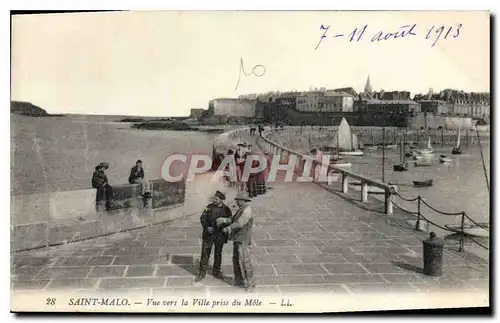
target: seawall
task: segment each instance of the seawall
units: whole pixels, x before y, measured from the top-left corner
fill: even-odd
[[[161,180],[155,180],[153,185],[151,207],[144,207],[142,199],[137,190],[137,184],[126,184],[114,186],[118,202],[124,204],[121,209],[109,212],[104,212],[96,210],[96,189],[85,189],[35,194],[11,196],[11,252],[40,248],[79,241],[120,232],[128,231],[171,221],[191,215],[201,214],[208,200],[215,190],[224,189],[224,185],[220,182],[212,182],[212,174],[206,173],[196,176],[194,181],[180,186],[173,183],[160,184]],[[236,133],[237,129],[222,134],[216,138],[218,142],[223,142]]]

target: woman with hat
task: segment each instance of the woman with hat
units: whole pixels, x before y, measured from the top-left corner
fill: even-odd
[[[245,166],[247,154],[246,152],[245,145],[241,143],[239,145],[238,143],[238,148],[235,154],[236,169],[237,173],[238,187],[238,191],[240,192],[244,192],[245,188],[245,184],[243,180],[243,174]]]
[[[106,210],[110,210],[113,206],[113,188],[109,185],[107,177],[105,172],[109,167],[109,163],[103,162],[96,166],[93,174],[92,181],[92,187],[97,189],[96,201],[97,207],[104,201]]]

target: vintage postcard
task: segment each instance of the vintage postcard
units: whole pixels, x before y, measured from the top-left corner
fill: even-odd
[[[301,313],[490,307],[490,106],[490,12],[484,11],[134,11],[11,15],[11,247],[11,312],[218,312]]]

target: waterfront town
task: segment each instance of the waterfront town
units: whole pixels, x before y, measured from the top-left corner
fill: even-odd
[[[444,89],[438,92],[429,89],[428,93],[412,95],[409,91],[374,91],[371,82],[369,75],[363,91],[358,93],[351,87],[335,89],[319,88],[312,88],[308,91],[270,92],[259,94],[251,94],[241,95],[237,98],[219,98],[211,100],[207,109],[191,109],[191,118],[206,124],[282,123],[286,125],[338,125],[343,117],[353,126],[370,126],[405,127],[419,129],[455,129],[459,126],[463,129],[471,128],[477,126],[487,126],[490,122],[490,93],[483,93],[465,92],[460,90]]]

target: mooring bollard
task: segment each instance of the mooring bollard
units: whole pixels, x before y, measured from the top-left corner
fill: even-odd
[[[434,232],[431,232],[429,239],[423,241],[423,250],[424,274],[431,276],[442,276],[443,254],[443,250],[445,242],[443,239],[438,238]]]

